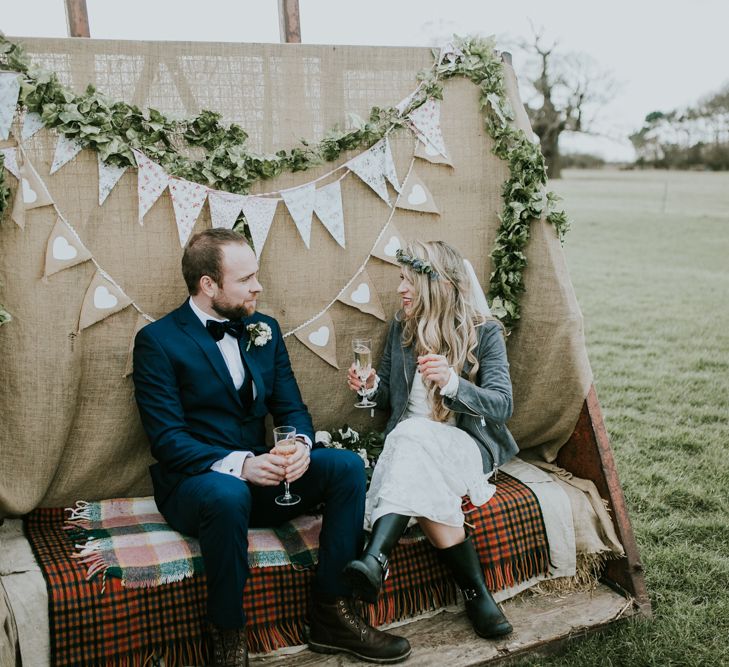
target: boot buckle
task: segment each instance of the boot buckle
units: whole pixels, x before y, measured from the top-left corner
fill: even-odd
[[[390,573],[389,566],[389,562],[387,558],[384,554],[380,552],[375,557],[381,567],[383,571],[383,581],[389,578]]]

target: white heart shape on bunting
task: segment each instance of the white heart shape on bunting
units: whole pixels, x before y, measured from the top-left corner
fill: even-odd
[[[330,332],[328,326],[321,326],[318,330],[310,333],[308,337],[309,341],[313,344],[320,347],[325,347],[329,340]]]
[[[23,178],[22,181],[22,188],[23,202],[27,204],[31,204],[37,201],[38,196],[31,186],[27,179]]]
[[[408,195],[407,200],[409,204],[414,205],[419,205],[425,203],[427,200],[427,195],[423,187],[419,184],[415,184]]]
[[[368,283],[362,283],[351,293],[351,299],[355,302],[360,304],[364,304],[370,302],[370,291]]]
[[[401,247],[400,241],[398,237],[392,236],[388,242],[384,249],[385,254],[391,257],[395,257],[396,253]]]
[[[68,240],[60,235],[53,240],[52,253],[53,257],[58,260],[69,260],[75,258],[78,254],[77,249],[67,241]]]
[[[117,298],[114,294],[110,293],[106,286],[100,285],[96,287],[94,294],[94,306],[98,309],[103,310],[112,308],[116,306],[118,302]]]

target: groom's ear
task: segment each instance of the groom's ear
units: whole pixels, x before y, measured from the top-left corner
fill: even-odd
[[[209,297],[213,297],[217,288],[217,284],[211,277],[207,275],[203,275],[200,279],[199,284],[201,292]]]

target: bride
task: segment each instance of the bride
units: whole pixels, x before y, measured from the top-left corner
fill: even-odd
[[[401,268],[399,291],[403,307],[392,321],[378,373],[373,370],[363,388],[353,365],[348,374],[349,389],[369,392],[381,408],[390,408],[384,449],[375,468],[366,502],[366,520],[373,532],[361,557],[345,566],[344,575],[360,597],[374,603],[387,573],[389,554],[410,521],[414,517],[463,592],[468,616],[477,634],[485,638],[507,635],[513,629],[487,589],[481,565],[471,539],[465,532],[461,500],[467,494],[475,507],[488,502],[496,488],[488,481],[495,468],[512,458],[518,448],[505,423],[512,414],[512,393],[502,325],[490,315],[486,300],[470,263],[446,242],[412,242],[396,255]]]

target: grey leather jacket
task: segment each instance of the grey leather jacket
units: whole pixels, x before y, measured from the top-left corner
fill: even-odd
[[[467,363],[459,379],[457,392],[454,398],[444,398],[444,404],[456,414],[456,426],[470,434],[479,446],[483,462],[484,472],[488,472],[510,460],[518,451],[518,446],[505,424],[511,416],[513,408],[512,390],[505,344],[500,324],[492,319],[477,327],[478,337],[477,356],[480,364],[476,384],[466,379],[471,366]],[[385,432],[386,436],[402,420],[406,410],[417,364],[413,347],[404,347],[402,343],[402,323],[396,317],[391,324],[382,359],[377,372],[380,379],[379,385],[373,397],[380,409],[391,409]]]

